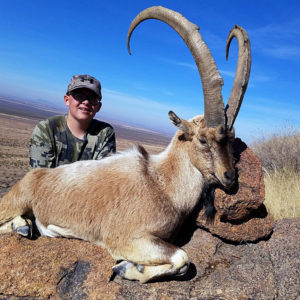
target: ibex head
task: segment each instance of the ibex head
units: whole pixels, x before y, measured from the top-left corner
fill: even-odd
[[[235,175],[234,162],[232,152],[232,143],[234,139],[234,129],[230,130],[226,130],[221,124],[215,127],[206,127],[204,117],[202,116],[197,116],[188,121],[182,119],[170,110],[169,116],[173,124],[180,129],[175,138],[176,138],[180,141],[181,145],[189,155],[189,158],[192,163],[202,174],[205,178],[207,183],[213,184],[227,188],[231,187],[235,181]]]
[[[223,81],[212,55],[199,32],[199,27],[189,21],[179,13],[160,6],[153,6],[141,12],[132,22],[127,35],[127,43],[129,54],[130,50],[129,44],[132,32],[137,26],[141,22],[148,19],[158,19],[170,25],[182,38],[190,50],[196,62],[202,83],[204,98],[204,117],[197,117],[188,122],[178,117],[173,112],[169,112],[169,116],[171,120],[178,128],[184,132],[183,136],[186,141],[191,142],[188,151],[191,161],[209,181],[228,187],[233,184],[235,177],[233,158],[232,159],[231,143],[234,138],[233,124],[239,111],[248,82],[250,73],[251,63],[250,44],[248,36],[245,30],[237,25],[231,30],[228,36],[226,46],[226,58],[228,58],[228,54],[231,41],[235,37],[237,38],[239,47],[239,53],[236,73],[231,93],[225,109],[221,93]],[[201,158],[198,156],[201,150]]]

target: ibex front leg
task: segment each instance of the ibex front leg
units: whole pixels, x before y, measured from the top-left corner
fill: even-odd
[[[122,251],[121,256],[126,259],[113,267],[114,272],[127,279],[133,280],[137,280],[143,283],[152,280],[164,277],[177,275],[179,276],[183,275],[187,272],[189,265],[189,260],[186,252],[181,249],[154,236],[146,237],[135,239],[128,243],[126,249]]]

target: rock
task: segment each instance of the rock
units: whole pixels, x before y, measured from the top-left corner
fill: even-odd
[[[242,222],[224,222],[220,216],[219,212],[216,213],[213,223],[206,220],[205,216],[203,216],[203,212],[200,212],[197,223],[201,228],[205,228],[207,230],[211,233],[226,240],[234,242],[254,242],[263,239],[267,237],[272,233],[273,227],[273,219],[271,216],[263,214],[263,217],[259,217],[259,212],[258,210],[256,217],[252,217]],[[264,205],[260,210],[265,211]]]
[[[0,299],[119,299],[202,299],[243,300],[250,299],[269,300],[273,299],[288,300],[299,299],[300,287],[300,218],[275,221],[274,232],[268,240],[263,240],[257,243],[246,243],[239,245],[225,242],[205,231],[200,229],[196,230],[187,244],[183,246],[190,258],[192,263],[187,275],[180,279],[145,284],[124,280],[118,277],[110,281],[112,267],[114,262],[106,251],[99,247],[82,241],[59,238],[51,238],[41,237],[34,241],[11,234],[0,236],[1,247],[0,258]],[[186,232],[188,237],[191,232]]]
[[[234,144],[234,148],[235,156],[237,160],[236,167],[238,175],[238,186],[235,192],[230,195],[220,189],[216,189],[215,194],[215,200],[214,204],[222,219],[232,221],[236,221],[244,219],[249,216],[262,205],[265,198],[265,189],[262,168],[261,162],[251,149],[244,143],[240,139],[236,138]]]
[[[265,242],[261,242],[257,245],[253,244],[233,245],[215,241],[216,243],[214,252],[210,252],[206,258],[205,263],[201,262],[198,268],[199,272],[199,276],[193,280],[193,287],[190,293],[190,298],[195,299],[200,296],[203,299],[261,299],[274,299],[273,297],[276,293],[276,283],[273,274],[272,266]]]
[[[102,249],[87,242],[60,238],[50,239],[52,238],[41,237],[33,241],[14,234],[1,235],[0,272],[0,295],[13,295],[19,297],[28,297],[45,299],[51,296],[56,296],[60,299],[83,299],[96,294],[100,294],[107,299],[112,297],[118,288],[116,285],[109,283],[109,279],[112,273],[111,268],[114,262],[108,253]]]
[[[274,232],[272,237],[268,243],[267,242],[268,249],[273,266],[275,280],[277,284],[277,295],[278,299],[300,299],[300,227],[300,218],[296,219],[287,219],[283,221],[279,221],[275,223]],[[290,239],[292,235],[294,239]]]
[[[238,175],[238,182],[237,186],[230,194],[220,189],[216,189],[215,194],[214,204],[216,211],[215,217],[213,222],[208,222],[204,214],[204,211],[200,211],[197,221],[200,227],[207,229],[212,233],[222,238],[233,241],[255,241],[267,237],[272,232],[273,224],[273,220],[268,214],[263,202],[265,198],[265,190],[263,177],[262,166],[259,160],[252,150],[247,147],[247,145],[237,138],[234,143],[235,156],[237,160],[236,167]]]

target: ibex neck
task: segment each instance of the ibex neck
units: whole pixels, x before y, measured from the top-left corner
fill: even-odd
[[[204,182],[202,174],[192,164],[187,153],[185,145],[178,145],[183,141],[178,141],[175,136],[170,144],[165,151],[158,155],[153,157],[153,163],[154,167],[152,171],[153,178],[173,203],[176,208],[186,211],[191,211],[196,204],[202,192]]]

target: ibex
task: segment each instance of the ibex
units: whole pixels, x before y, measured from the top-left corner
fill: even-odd
[[[82,161],[52,169],[36,169],[29,172],[4,196],[0,204],[0,225],[18,216],[33,213],[41,236],[77,238],[105,247],[118,262],[113,268],[114,272],[127,279],[145,282],[167,276],[180,276],[187,272],[189,265],[189,259],[185,251],[173,244],[175,233],[197,205],[204,190],[213,184],[229,189],[235,181],[235,172],[231,144],[234,137],[233,125],[239,110],[248,82],[250,70],[250,45],[247,33],[240,26],[235,26],[229,34],[226,47],[227,56],[231,41],[234,37],[238,39],[239,51],[237,67],[234,83],[226,110],[223,103],[221,92],[223,81],[210,52],[199,32],[199,28],[178,13],[162,7],[149,7],[136,16],[129,29],[127,39],[128,51],[131,36],[136,26],[144,20],[153,18],[161,20],[175,29],[183,39],[191,51],[198,67],[203,86],[205,110],[204,116],[197,116],[188,121],[182,119],[170,110],[169,117],[173,124],[179,129],[166,149],[158,155],[151,155],[141,146],[112,156],[99,161]]]

